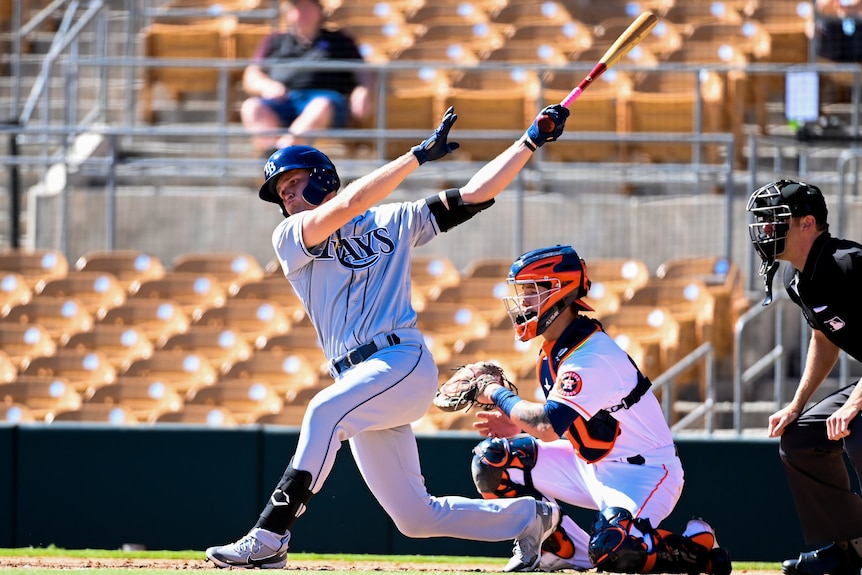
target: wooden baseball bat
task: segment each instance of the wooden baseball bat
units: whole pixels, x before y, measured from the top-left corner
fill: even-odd
[[[658,22],[658,18],[651,12],[643,12],[616,40],[594,67],[584,78],[559,104],[567,109],[592,83],[596,79],[620,60],[645,37],[649,34]],[[539,120],[539,128],[543,131],[552,131],[555,126],[554,122],[546,116]]]

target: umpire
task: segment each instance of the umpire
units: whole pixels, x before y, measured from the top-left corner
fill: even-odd
[[[807,409],[806,404],[836,364],[841,349],[862,362],[862,308],[858,301],[862,288],[862,244],[833,237],[828,232],[826,201],[818,187],[802,182],[779,180],[753,192],[746,207],[756,220],[749,227],[750,237],[762,260],[760,273],[765,277],[766,305],[771,299],[771,284],[778,267],[777,258],[790,263],[783,274],[785,289],[794,303],[799,306],[813,331],[802,376],[791,402],[768,418],[769,437],[780,437],[780,453],[794,498],[806,543],[822,547],[783,562],[782,571],[788,575],[859,575],[862,567],[862,498],[851,490],[851,480],[842,454],[846,452],[857,475],[862,471],[862,385],[853,384],[833,393]]]

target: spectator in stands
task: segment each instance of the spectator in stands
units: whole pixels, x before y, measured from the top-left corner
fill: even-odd
[[[250,97],[243,102],[241,109],[242,123],[253,136],[253,142],[257,150],[267,156],[275,149],[305,143],[304,134],[310,131],[346,127],[352,119],[364,119],[369,115],[371,108],[371,74],[347,70],[299,69],[280,64],[289,63],[312,63],[324,60],[362,60],[355,42],[345,32],[325,28],[323,8],[319,0],[282,0],[281,5],[281,31],[272,34],[262,41],[251,64],[244,71],[243,88]],[[287,127],[287,134],[263,134]]]
[[[862,62],[862,0],[815,0],[814,38],[816,45],[817,56],[836,62]]]
[[[853,490],[845,459],[849,460],[857,476],[862,470],[862,385],[855,383],[835,391],[808,407],[809,401],[837,363],[841,351],[858,360],[862,360],[862,338],[858,295],[862,286],[862,244],[834,237],[829,232],[825,199],[818,187],[802,182],[780,180],[766,185],[753,192],[747,207],[756,220],[749,227],[750,238],[762,260],[761,273],[765,279],[766,303],[771,302],[771,283],[778,269],[778,259],[788,262],[783,274],[783,284],[791,300],[800,308],[812,331],[802,376],[790,403],[768,418],[768,437],[780,437],[780,452],[806,542],[821,547],[783,562],[782,570],[785,575],[858,575],[862,566],[862,498]]]

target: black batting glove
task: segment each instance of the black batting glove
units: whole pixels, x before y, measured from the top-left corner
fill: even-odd
[[[450,106],[444,115],[442,120],[439,126],[430,137],[418,145],[414,146],[411,150],[421,165],[428,161],[440,159],[453,151],[459,147],[458,142],[448,142],[447,140],[450,129],[458,117],[454,112],[454,107]]]
[[[534,151],[548,141],[554,141],[562,134],[566,121],[571,111],[559,104],[546,107],[541,111],[527,130],[522,139],[527,147]]]

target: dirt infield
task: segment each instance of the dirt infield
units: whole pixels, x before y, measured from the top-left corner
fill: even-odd
[[[212,564],[204,560],[140,559],[118,558],[23,557],[0,557],[0,568],[31,569],[53,569],[64,570],[110,568],[118,569],[199,570],[216,570]],[[404,561],[376,561],[372,560],[352,561],[318,560],[289,560],[286,571],[345,571],[368,572],[439,572],[462,573],[498,573],[502,571],[502,564],[468,563],[456,566],[449,563],[412,562]],[[734,570],[734,574],[781,575],[779,570]]]
[[[203,560],[141,559],[119,558],[28,557],[0,557],[0,568],[35,569],[94,569],[101,568],[179,570],[215,570],[213,564]],[[455,566],[450,563],[411,562],[362,560],[357,562],[326,560],[294,560],[290,559],[286,570],[309,571],[354,571],[361,572],[402,571],[437,572],[441,571],[458,572],[502,572],[502,564],[467,564]]]

